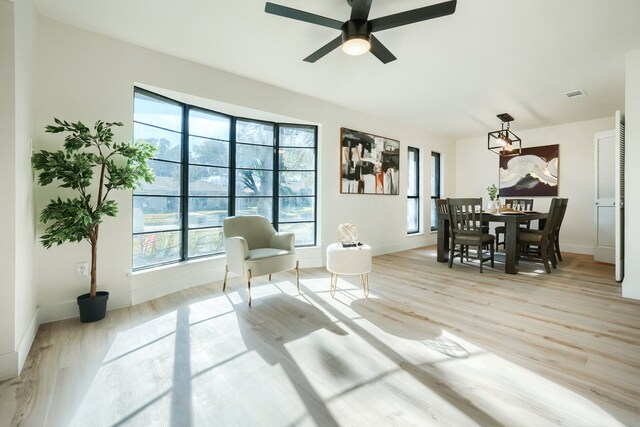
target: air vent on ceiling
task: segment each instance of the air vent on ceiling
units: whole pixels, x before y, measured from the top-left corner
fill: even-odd
[[[571,91],[566,93],[566,96],[571,99],[577,98],[580,97],[584,96],[587,94],[582,90],[574,90],[576,91]]]

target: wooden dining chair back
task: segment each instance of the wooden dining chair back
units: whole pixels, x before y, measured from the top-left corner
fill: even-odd
[[[449,266],[451,269],[456,252],[460,257],[460,262],[463,263],[464,256],[469,247],[477,247],[477,257],[480,262],[480,272],[482,272],[484,261],[490,261],[493,268],[494,264],[494,236],[483,232],[482,217],[482,198],[460,198],[452,199],[447,199],[451,242],[449,260]],[[486,258],[483,254],[483,246],[488,245],[490,249],[490,255]]]
[[[562,198],[558,214],[554,228],[554,243],[555,253],[559,261],[562,261],[562,256],[561,256],[559,240],[560,230],[565,214],[568,203],[568,198]]]
[[[449,212],[448,208],[447,199],[436,199],[436,207],[437,213],[442,214],[448,214]]]
[[[533,209],[534,199],[506,199],[505,202],[506,207],[510,207],[512,209],[517,210],[532,211]],[[503,225],[495,227],[496,245],[496,249],[501,245],[506,248],[506,227]],[[530,220],[522,224],[526,229],[530,229]],[[502,241],[500,238],[501,234],[503,237]]]
[[[557,198],[553,198],[551,202],[547,218],[543,230],[521,230],[518,234],[517,242],[520,248],[525,247],[537,246],[539,255],[542,260],[545,270],[550,275],[551,270],[549,263],[556,269],[556,261],[554,244],[555,240],[555,228],[560,215],[561,209],[562,199]]]

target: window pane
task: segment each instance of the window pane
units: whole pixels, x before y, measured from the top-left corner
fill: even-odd
[[[315,149],[280,148],[280,161],[279,165],[281,170],[309,170],[313,171],[315,168]]]
[[[224,252],[224,240],[223,233],[221,228],[213,228],[215,229],[193,230],[188,231],[188,256],[190,257],[207,255]]]
[[[280,196],[297,195],[314,195],[315,181],[315,172],[280,172],[279,190]]]
[[[229,171],[227,168],[223,168],[200,166],[189,166],[189,196],[224,196],[228,194],[228,175]]]
[[[432,153],[431,162],[431,169],[432,173],[431,178],[431,196],[439,198],[440,196],[440,157],[438,153]]]
[[[414,233],[419,231],[419,220],[418,199],[407,199],[407,231],[410,233]]]
[[[279,146],[311,147],[315,147],[315,128],[301,127],[294,127],[280,126],[279,137]]]
[[[273,221],[272,214],[272,198],[267,197],[263,198],[254,197],[248,198],[240,197],[236,199],[236,215],[261,215],[267,218],[271,222]]]
[[[189,137],[189,162],[192,163],[202,164],[218,166],[229,166],[229,141],[224,141],[194,137]]]
[[[230,119],[229,117],[197,109],[191,109],[189,112],[189,134],[215,139],[224,140],[229,140],[230,128]]]
[[[236,166],[240,168],[255,169],[262,169],[273,170],[273,147],[261,147],[238,144],[236,147]]]
[[[282,224],[279,225],[279,231],[284,232],[295,232],[295,245],[311,245],[315,244],[314,237],[314,222],[304,223]]]
[[[315,201],[313,197],[280,197],[279,204],[279,221],[282,222],[307,221],[313,221],[315,218],[314,211]]]
[[[433,230],[437,230],[438,226],[438,221],[437,214],[438,216],[436,204],[436,199],[431,199],[431,229]]]
[[[180,199],[177,197],[149,197],[133,196],[133,232],[136,233],[179,229],[181,225],[180,218]]]
[[[417,160],[416,151],[412,150],[408,150],[408,185],[407,196],[417,196],[417,177],[418,179],[417,172]]]
[[[236,172],[236,196],[269,196],[273,195],[273,171],[249,170],[240,170]]]
[[[134,95],[134,121],[145,123],[176,131],[181,132],[182,128],[182,105],[167,100],[159,99],[140,92],[136,91]]]
[[[221,226],[224,220],[228,215],[228,198],[189,198],[189,215],[188,222],[189,228],[195,228],[217,226]]]
[[[179,162],[181,158],[181,134],[151,126],[143,125],[144,124],[134,123],[134,140],[148,143],[156,147],[156,151],[155,158],[165,160],[177,161]]]
[[[156,195],[180,195],[180,172],[181,168],[180,164],[165,162],[166,161],[150,160],[148,163],[150,167],[154,170],[155,176],[155,180],[152,184],[141,182],[140,184],[142,188],[135,190],[135,194]]]
[[[180,254],[181,234],[178,230],[173,232],[165,232],[137,235],[133,235],[133,269],[169,262],[180,260]]]
[[[273,146],[274,144],[274,129],[273,125],[259,122],[241,120],[237,120],[236,125],[236,138],[237,142]]]

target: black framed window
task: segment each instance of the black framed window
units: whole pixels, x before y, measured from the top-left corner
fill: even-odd
[[[408,172],[407,205],[407,234],[414,234],[420,232],[420,200],[419,196],[420,190],[419,185],[420,179],[419,156],[419,149],[411,147],[408,147]]]
[[[296,233],[296,246],[311,246],[316,244],[317,127],[309,125],[291,125],[236,117],[186,104],[137,88],[134,93],[134,139],[150,143],[157,147],[156,157],[150,162],[157,178],[153,184],[147,184],[133,192],[133,268],[136,270],[225,252],[221,225],[227,216],[255,214],[265,215],[279,231],[292,231]]]
[[[435,152],[431,152],[431,230],[433,231],[437,230],[438,220],[437,215],[436,200],[441,198],[441,157],[439,153]]]

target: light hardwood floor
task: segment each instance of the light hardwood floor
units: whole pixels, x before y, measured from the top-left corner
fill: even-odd
[[[608,426],[640,426],[640,301],[623,300],[611,266],[595,263],[586,256],[569,254],[551,275],[544,274],[541,264],[522,263],[520,275],[504,275],[500,262],[480,275],[477,265],[454,263],[453,269],[435,261],[435,246],[375,257],[370,279],[371,296],[365,300],[357,276],[340,277],[335,300],[329,294],[329,273],[320,267],[301,271],[301,296],[296,293],[293,272],[255,279],[252,308],[247,307],[245,281],[231,278],[225,295],[220,282],[194,288],[136,306],[109,312],[105,321],[84,325],[74,319],[41,325],[21,377],[0,383],[0,426],[118,426],[131,425],[210,426],[433,426]]]

